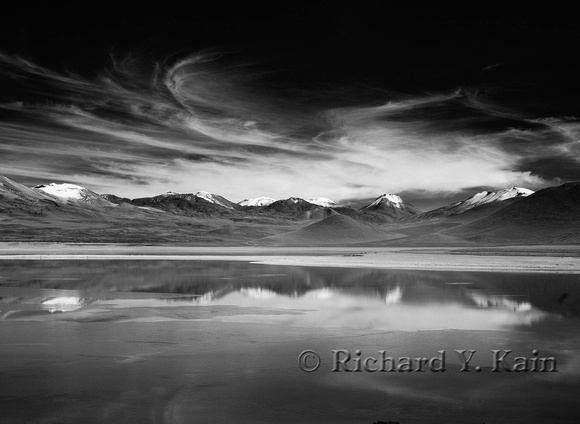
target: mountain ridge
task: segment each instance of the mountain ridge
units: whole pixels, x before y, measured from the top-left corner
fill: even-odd
[[[295,197],[251,205],[241,205],[216,194],[206,192],[184,193],[169,192],[155,196],[131,199],[108,194],[101,195],[77,185],[65,183],[29,187],[0,175],[0,240],[24,241],[115,242],[123,241],[140,242],[144,241],[167,242],[246,244],[333,245],[364,243],[371,245],[419,245],[491,243],[580,243],[580,183],[569,183],[535,192],[516,187],[490,192],[478,192],[469,198],[432,211],[423,212],[396,194],[384,194],[360,209],[344,206],[325,198],[305,199]]]
[[[452,203],[418,215],[419,218],[431,218],[443,216],[458,215],[466,212],[470,210],[487,204],[506,201],[513,198],[526,197],[534,193],[532,190],[516,187],[512,187],[507,189],[503,189],[496,192],[490,191],[484,191],[476,193],[468,198],[461,201]]]

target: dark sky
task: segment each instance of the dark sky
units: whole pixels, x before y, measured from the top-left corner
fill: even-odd
[[[169,190],[182,192],[211,191],[236,201],[251,197],[328,197],[334,200],[373,198],[383,193],[398,193],[425,209],[462,199],[479,190],[519,186],[535,189],[580,179],[579,68],[576,51],[580,33],[572,8],[511,8],[481,4],[463,8],[404,6],[381,2],[328,2],[264,5],[218,3],[183,12],[176,5],[137,16],[133,11],[80,9],[72,16],[69,9],[46,8],[5,15],[0,37],[0,173],[25,183],[72,182],[103,192],[132,197],[158,194]]]

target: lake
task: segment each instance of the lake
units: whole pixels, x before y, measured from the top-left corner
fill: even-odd
[[[0,261],[0,421],[51,423],[197,423],[230,422],[259,423],[371,423],[378,421],[408,423],[482,423],[577,422],[580,414],[580,294],[578,275],[558,274],[411,271],[369,269],[278,266],[226,261],[139,261],[135,260],[39,261]],[[473,352],[468,372],[461,372],[462,356],[454,351],[463,351],[463,361]],[[380,371],[385,357],[392,358],[393,372]],[[510,371],[518,361],[521,372]]]

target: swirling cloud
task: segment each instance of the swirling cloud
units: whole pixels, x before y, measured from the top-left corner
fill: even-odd
[[[357,89],[313,91],[312,87],[282,87],[261,64],[234,63],[222,54],[207,51],[175,59],[156,60],[135,55],[112,59],[110,66],[92,79],[71,73],[55,72],[18,57],[0,55],[0,78],[11,83],[0,104],[0,165],[4,174],[29,183],[66,181],[129,197],[149,196],[168,191],[192,192],[202,190],[218,193],[235,201],[262,195],[277,198],[326,196],[337,200],[368,198],[386,192],[437,194],[442,203],[475,187],[500,188],[515,185],[534,189],[567,179],[578,179],[579,124],[576,117],[531,116],[523,111],[497,103],[486,87],[469,87],[436,93],[410,94],[376,91],[371,102],[368,94],[345,102],[340,95]]]

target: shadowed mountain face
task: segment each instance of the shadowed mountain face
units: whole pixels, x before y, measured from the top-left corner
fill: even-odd
[[[306,200],[294,197],[283,200],[279,200],[272,203],[264,207],[266,210],[294,216],[297,217],[302,217],[306,218],[309,217],[311,212],[319,208],[319,206],[306,201]]]
[[[231,207],[225,207],[220,204],[213,203],[206,198],[191,194],[169,193],[149,198],[142,198],[131,200],[130,203],[135,206],[150,207],[180,215],[228,216],[233,214]],[[223,201],[228,202],[225,198]]]
[[[37,190],[28,187],[15,181],[3,176],[0,176],[0,194],[4,201],[15,201],[19,200],[28,202],[38,200],[55,200],[53,197]]]
[[[301,245],[324,244],[346,244],[356,242],[387,240],[394,237],[386,232],[358,222],[352,218],[334,212],[332,215],[313,224],[307,226],[298,230],[258,240],[256,241],[261,244]]]
[[[5,201],[10,200],[34,200],[51,198],[35,190],[8,178],[4,176],[0,176],[0,194]]]
[[[417,218],[429,218],[444,217],[454,215],[459,215],[476,208],[480,208],[480,210],[486,210],[488,205],[493,205],[496,211],[508,205],[508,203],[500,204],[500,203],[525,197],[533,194],[533,191],[526,189],[515,187],[511,187],[513,188],[501,190],[497,192],[484,191],[476,194],[462,201],[458,202],[430,211],[418,215]]]
[[[74,184],[55,184],[31,188],[5,177],[0,177],[0,241],[128,242],[177,242],[206,244],[335,245],[370,243],[377,245],[441,245],[473,243],[511,244],[580,243],[580,183],[569,183],[530,194],[529,190],[514,188],[493,192],[481,192],[467,199],[436,210],[423,213],[396,195],[386,193],[362,209],[317,204],[295,197],[255,206],[242,206],[218,195],[205,192],[182,194],[172,192],[148,198],[131,199],[110,195],[99,195]]]
[[[44,212],[58,210],[59,206],[57,199],[44,193],[25,186],[4,176],[0,176],[0,214],[9,215],[20,215],[25,214],[39,215]]]
[[[101,196],[106,200],[112,203],[116,204],[127,203],[131,203],[131,199],[127,198],[123,198],[112,194],[102,194]]]
[[[449,230],[447,234],[470,240],[488,242],[540,243],[546,242],[557,243],[575,243],[580,242],[580,183],[576,182],[541,190],[531,195],[511,204],[488,216],[460,227]]]

